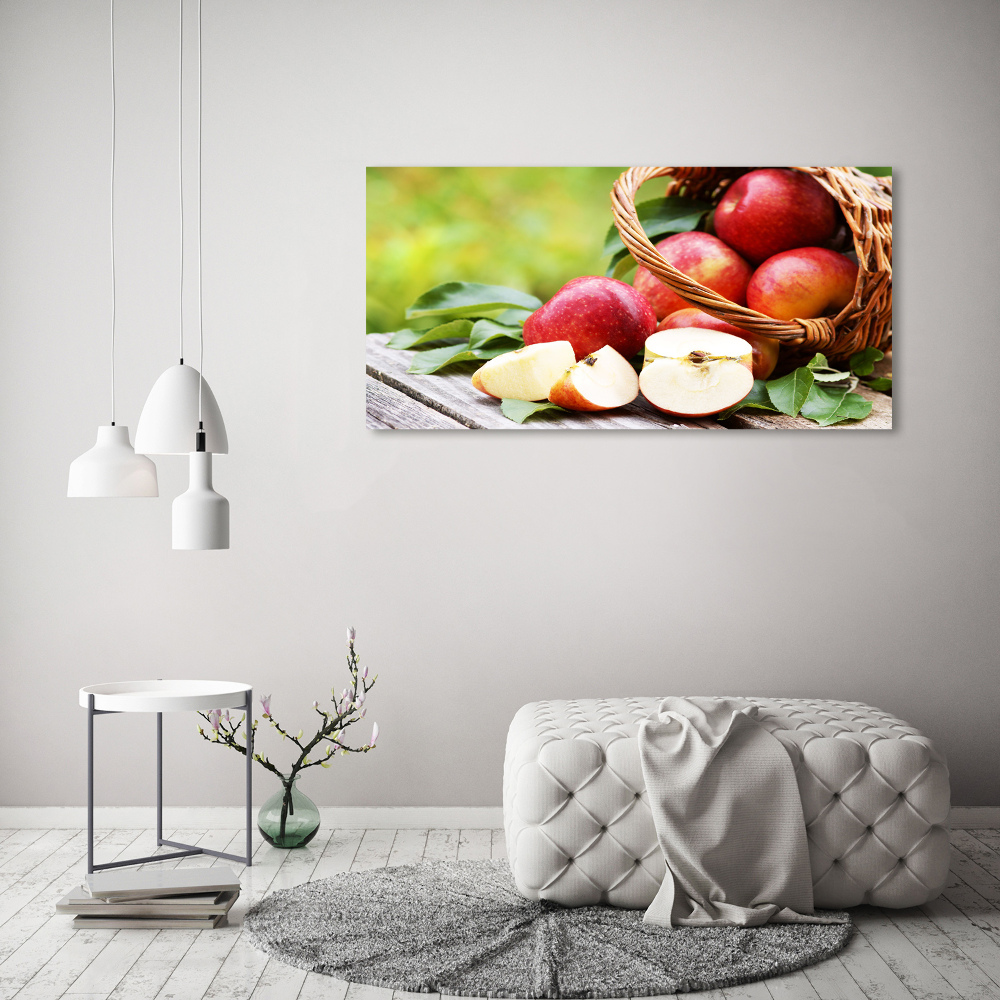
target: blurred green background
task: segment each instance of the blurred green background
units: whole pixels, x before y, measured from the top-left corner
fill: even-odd
[[[480,167],[409,167],[367,169],[367,332],[395,331],[405,323],[405,310],[422,292],[446,280],[461,280],[503,285],[532,293],[544,302],[571,278],[586,274],[603,274],[606,263],[600,255],[606,233],[612,222],[609,194],[613,183],[625,167],[486,168]],[[644,185],[643,198],[661,194],[666,181]]]

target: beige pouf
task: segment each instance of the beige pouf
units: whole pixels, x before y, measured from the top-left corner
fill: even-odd
[[[761,720],[787,750],[795,766],[808,837],[816,907],[838,908],[866,903],[891,907],[913,907],[936,897],[943,888],[949,869],[949,841],[946,825],[951,801],[947,765],[931,741],[906,723],[860,703],[753,698]],[[504,774],[504,814],[507,850],[516,886],[526,897],[575,906],[603,903],[630,908],[645,908],[652,902],[665,870],[645,792],[637,744],[638,722],[655,714],[660,697],[534,702],[519,709],[508,732]]]

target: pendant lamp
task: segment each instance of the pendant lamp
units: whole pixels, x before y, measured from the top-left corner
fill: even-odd
[[[142,410],[136,432],[137,447],[151,454],[189,454],[189,487],[172,504],[172,548],[180,550],[229,549],[229,501],[214,490],[212,483],[212,453],[228,454],[228,440],[225,425],[215,396],[202,373],[204,357],[201,234],[202,151],[201,146],[202,120],[201,0],[198,0],[198,228],[198,284],[199,370],[184,363],[184,332],[183,319],[184,285],[183,110],[183,0],[180,0],[180,133],[179,146],[181,170],[180,190],[181,250],[181,317],[180,362],[168,369],[157,379]]]
[[[228,440],[225,425],[215,396],[208,384],[194,367],[181,363],[169,368],[158,378],[148,396],[140,416],[135,435],[136,447],[145,454],[190,454],[197,449],[197,436],[200,420],[204,425],[207,453],[228,454]],[[199,400],[201,404],[201,416],[199,419]]]
[[[117,425],[115,409],[115,269],[114,202],[116,119],[114,20],[114,0],[111,0],[111,67],[112,101],[111,204],[111,424],[98,426],[96,444],[70,464],[67,495],[71,497],[158,497],[156,466],[149,458],[135,452],[130,444],[127,426]]]
[[[172,548],[179,550],[229,549],[229,501],[214,490],[212,482],[212,452],[203,450],[197,450],[190,455],[189,488],[172,502]],[[199,433],[199,441],[203,442],[204,435]]]

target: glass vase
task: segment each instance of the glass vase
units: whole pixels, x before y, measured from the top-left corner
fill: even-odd
[[[258,815],[258,829],[266,841],[273,846],[284,848],[300,847],[310,842],[316,834],[320,825],[320,817],[318,808],[313,801],[296,787],[297,778],[282,782],[282,787],[261,806]]]

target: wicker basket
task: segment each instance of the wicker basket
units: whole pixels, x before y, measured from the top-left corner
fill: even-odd
[[[854,299],[835,316],[812,319],[776,320],[737,304],[690,279],[666,261],[647,238],[636,215],[635,196],[644,181],[661,176],[670,177],[665,194],[699,198],[716,205],[728,186],[746,170],[738,169],[689,167],[632,167],[617,179],[611,193],[614,221],[623,242],[634,258],[689,303],[739,328],[778,340],[798,351],[822,351],[831,357],[844,358],[870,345],[885,350],[891,345],[892,270],[892,178],[877,178],[850,167],[792,167],[813,176],[838,202],[848,225],[860,265]]]

